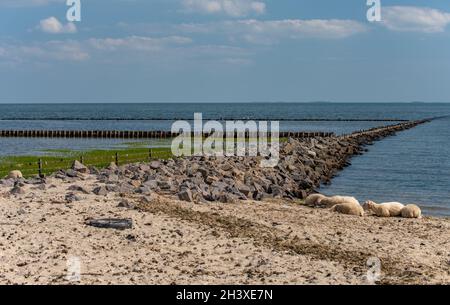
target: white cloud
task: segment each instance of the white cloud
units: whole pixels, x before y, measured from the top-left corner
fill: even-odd
[[[247,65],[252,63],[252,52],[245,48],[222,45],[195,45],[190,38],[177,36],[153,37],[130,36],[121,38],[93,38],[80,41],[70,40],[57,40],[46,42],[22,43],[12,42],[0,44],[0,66],[35,65],[35,66],[73,62],[78,64],[89,60],[89,64],[123,64],[136,63],[144,65],[173,65],[174,69],[180,63],[198,65],[198,63],[213,65]]]
[[[281,40],[288,40],[308,38],[341,39],[366,31],[367,27],[363,24],[352,20],[323,20],[319,19],[307,20],[294,19],[261,21],[259,20],[250,19],[248,20],[228,21],[224,22],[205,24],[185,24],[180,26],[179,29],[189,33],[208,34],[212,34],[216,35],[220,33],[233,40],[242,40],[249,43],[260,44],[270,44],[278,42]]]
[[[162,52],[166,52],[191,44],[191,39],[184,37],[174,36],[157,38],[134,36],[120,38],[93,38],[81,41],[69,40],[54,40],[46,42],[38,42],[25,44],[11,43],[0,45],[0,61],[12,63],[38,62],[65,61],[79,62],[94,58],[104,60],[104,54],[117,51],[117,56],[122,59],[133,58],[135,54],[140,54],[145,57],[151,54],[158,54],[158,57]]]
[[[234,17],[238,17],[245,16],[251,14],[261,14],[265,13],[266,8],[266,4],[264,2],[251,0],[182,0],[182,3],[186,10],[190,12],[196,12],[210,14],[225,14]]]
[[[319,19],[307,20],[297,20],[257,21],[259,20],[252,20],[240,21],[238,25],[245,29],[250,40],[254,38],[257,39],[263,38],[267,36],[275,38],[287,38],[296,39],[308,37],[319,38],[329,38],[334,39],[345,38],[358,33],[365,31],[366,27],[358,22],[350,20],[323,20]]]
[[[64,25],[58,19],[54,17],[50,17],[48,18],[40,21],[40,23],[37,28],[42,31],[46,33],[55,34],[76,33],[77,29],[74,23],[68,23]]]
[[[85,51],[79,42],[71,40],[66,40],[64,41],[50,41],[41,43],[21,44],[8,44],[0,47],[0,58],[3,58],[3,61],[14,64],[29,62],[60,61],[86,61],[90,56],[86,50]]]
[[[130,50],[148,52],[155,51],[159,51],[169,46],[176,45],[182,45],[191,43],[193,41],[189,38],[176,36],[158,38],[135,36],[130,36],[123,38],[105,38],[99,39],[93,38],[88,41],[89,45],[98,50],[113,51],[121,50],[126,49]]]
[[[423,7],[405,6],[392,6],[388,7],[383,7],[382,12],[382,20],[381,24],[390,30],[397,31],[404,31],[428,33],[436,33],[445,31],[446,27],[450,22],[450,13],[449,13],[435,9]]]
[[[0,6],[13,7],[24,7],[37,6],[41,6],[48,5],[52,3],[64,3],[67,1],[65,0],[0,0]]]

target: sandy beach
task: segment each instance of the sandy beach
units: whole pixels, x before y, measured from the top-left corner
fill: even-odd
[[[8,188],[0,187],[0,284],[367,284],[367,259],[375,257],[381,260],[381,275],[376,282],[382,284],[450,284],[450,220],[437,218],[410,219],[345,216],[325,210],[302,206],[300,202],[272,199],[258,202],[249,200],[232,203],[204,203],[198,204],[179,201],[176,197],[153,194],[149,196],[111,192],[101,197],[88,191],[100,184],[95,175],[85,175],[75,184],[83,189],[73,192],[78,197],[76,201],[68,202],[66,195],[73,182],[48,177],[44,188],[27,183],[22,194],[11,194]],[[133,228],[124,230],[95,228],[84,224],[89,218],[130,218],[133,222]],[[75,281],[67,277],[68,261],[72,256],[81,262],[81,278]]]

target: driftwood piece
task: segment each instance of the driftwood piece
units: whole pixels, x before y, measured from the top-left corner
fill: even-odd
[[[100,228],[104,228],[121,230],[130,229],[132,228],[132,220],[130,219],[90,219],[86,221],[86,225],[95,227]]]

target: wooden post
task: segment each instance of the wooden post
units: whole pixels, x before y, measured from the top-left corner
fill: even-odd
[[[149,148],[149,161],[151,161],[152,157],[152,150],[153,149]]]
[[[42,159],[39,159],[38,162],[38,171],[39,177],[43,178],[42,169]]]
[[[118,167],[119,165],[119,156],[117,151],[115,154],[115,162]]]
[[[80,163],[83,164],[84,162],[84,158],[81,154],[80,159]]]

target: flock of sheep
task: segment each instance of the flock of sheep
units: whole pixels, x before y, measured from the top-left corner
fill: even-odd
[[[364,216],[366,211],[374,213],[377,217],[393,217],[416,218],[422,218],[422,214],[421,210],[417,205],[411,204],[405,206],[404,204],[397,202],[390,202],[378,204],[372,201],[366,201],[362,206],[355,197],[337,196],[330,197],[320,194],[312,194],[306,198],[305,205],[313,207],[331,208],[332,211],[349,215]]]

